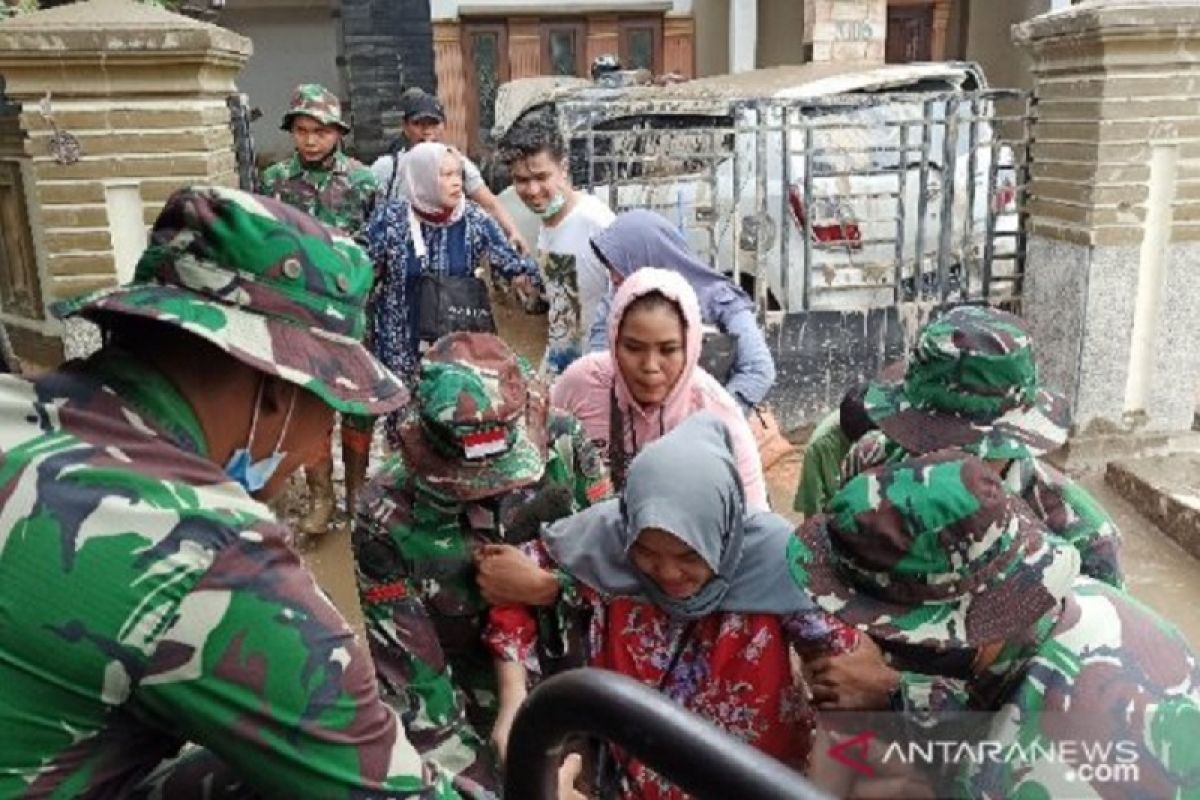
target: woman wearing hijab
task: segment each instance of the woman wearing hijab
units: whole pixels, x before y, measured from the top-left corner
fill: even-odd
[[[698,367],[702,336],[701,313],[696,294],[682,275],[671,270],[644,268],[622,282],[613,299],[608,351],[592,353],[572,363],[551,388],[551,404],[574,415],[583,425],[589,437],[605,452],[615,488],[620,489],[624,485],[626,463],[644,446],[671,430],[700,410],[711,410],[727,427],[749,507],[760,511],[768,508],[766,487],[755,439],[739,405],[713,377]]]
[[[588,618],[582,653],[591,666],[617,671],[651,686],[735,736],[800,770],[804,768],[811,744],[811,721],[790,666],[789,645],[806,655],[831,654],[854,645],[854,633],[816,609],[808,594],[789,581],[787,554],[796,544],[791,523],[774,513],[748,511],[726,426],[713,414],[699,412],[633,460],[624,494],[547,527],[530,551],[544,565],[560,569],[576,582],[577,596],[561,600]],[[486,638],[499,662],[501,710],[495,739],[502,753],[512,712],[524,697],[526,666],[536,668],[537,625],[523,608],[494,609]],[[605,757],[621,798],[682,798],[682,794],[625,754],[612,750]]]
[[[685,278],[697,295],[701,311],[702,322],[735,339],[732,365],[727,376],[722,376],[725,387],[746,413],[762,401],[775,382],[776,372],[772,357],[756,318],[752,299],[726,277],[702,262],[692,253],[681,233],[662,216],[651,211],[640,209],[623,213],[605,230],[593,237],[592,248],[607,268],[614,287],[642,267],[657,267],[675,271]],[[589,339],[589,350],[594,351],[608,347],[609,310],[612,299],[611,293],[598,308]]]
[[[373,348],[379,359],[404,380],[411,381],[419,363],[420,276],[429,274],[450,277],[474,276],[486,257],[494,274],[506,281],[516,281],[541,286],[536,263],[516,253],[496,221],[463,194],[461,157],[456,150],[440,143],[423,142],[408,151],[401,170],[408,199],[388,202],[377,211],[367,229],[369,251],[379,273],[374,312]]]

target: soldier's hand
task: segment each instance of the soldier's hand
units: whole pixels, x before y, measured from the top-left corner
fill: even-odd
[[[553,574],[540,568],[533,561],[511,545],[488,544],[476,549],[474,554],[477,570],[476,574],[478,586],[485,600],[492,605],[510,605],[543,606],[552,604],[558,596],[559,588],[558,582]]]
[[[816,706],[823,709],[856,710],[883,710],[889,708],[889,697],[900,683],[900,674],[887,664],[878,646],[867,636],[862,636],[858,646],[852,651],[841,655],[816,658],[807,665],[810,689]]]
[[[559,770],[558,779],[558,800],[588,800],[587,796],[576,788],[576,782],[582,772],[583,764],[581,755],[577,753],[571,753],[564,760]]]

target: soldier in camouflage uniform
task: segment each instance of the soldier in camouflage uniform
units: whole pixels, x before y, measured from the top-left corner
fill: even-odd
[[[990,465],[957,451],[943,451],[863,473],[846,484],[831,502],[830,510],[807,523],[789,555],[794,577],[827,610],[871,637],[854,655],[872,671],[853,688],[816,665],[813,692],[830,707],[900,711],[908,739],[934,730],[933,739],[989,743],[991,756],[947,758],[930,766],[947,774],[939,795],[998,798],[1186,797],[1200,792],[1200,666],[1178,630],[1117,588],[1078,574],[1079,552],[1049,533],[1022,502],[1008,494]],[[1130,762],[1138,766],[1134,773],[1119,767]]]
[[[260,191],[303,211],[361,241],[365,226],[372,211],[377,188],[375,178],[369,168],[342,152],[341,137],[350,130],[342,118],[340,102],[332,92],[318,84],[304,84],[296,87],[281,126],[292,134],[296,149],[291,157],[267,167],[260,177]],[[374,417],[344,416],[341,428],[343,462],[346,477],[347,513],[352,513],[356,494],[365,479],[374,424]],[[312,507],[299,526],[305,534],[318,535],[327,531],[335,506],[332,457],[328,456],[305,470]]]
[[[885,378],[869,385],[863,401],[868,416],[879,428],[860,437],[846,456],[842,472],[847,479],[868,468],[953,446],[983,458],[1002,475],[1005,485],[1015,495],[1022,498],[1050,530],[1076,547],[1081,552],[1083,573],[1122,589],[1124,584],[1119,562],[1120,534],[1115,522],[1085,489],[1038,456],[1060,447],[1066,440],[1069,416],[1065,399],[1040,387],[1030,337],[1022,319],[1000,310],[965,305],[952,310],[920,331],[904,377],[890,381]]]
[[[408,392],[361,344],[372,269],[364,252],[352,241],[277,201],[223,188],[194,187],[174,193],[158,217],[132,282],[56,305],[58,317],[81,316],[101,325],[106,343],[95,355],[33,380],[0,377],[0,719],[0,797],[243,797],[251,795],[335,798],[457,798],[449,773],[414,751],[395,712],[380,700],[368,653],[304,568],[282,527],[264,504],[319,447],[333,422],[333,411],[382,414],[406,402]],[[148,773],[190,741],[201,747],[147,779]]]
[[[360,593],[372,653],[384,695],[406,709],[402,717],[418,749],[464,765],[464,772],[483,782],[494,767],[485,743],[494,722],[497,704],[495,676],[490,655],[481,640],[489,605],[482,576],[510,566],[525,566],[530,593],[488,599],[549,607],[558,596],[560,576],[541,571],[511,545],[537,537],[541,523],[565,516],[611,494],[605,464],[573,417],[548,408],[544,391],[529,379],[529,369],[500,339],[489,334],[457,333],[441,338],[424,357],[409,414],[398,430],[399,447],[365,488],[353,535]]]

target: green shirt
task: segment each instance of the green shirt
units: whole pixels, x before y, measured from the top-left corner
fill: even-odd
[[[842,484],[841,464],[851,445],[840,426],[840,411],[835,409],[822,419],[811,434],[804,452],[800,481],[794,502],[794,510],[807,516],[820,513]]]

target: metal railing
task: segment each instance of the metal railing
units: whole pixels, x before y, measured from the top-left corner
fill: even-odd
[[[772,758],[721,731],[644,684],[612,672],[594,669],[577,669],[552,677],[534,689],[515,718],[509,742],[504,796],[516,800],[556,800],[560,747],[569,736],[583,734],[614,744],[698,800],[729,800],[733,798],[754,798],[758,800],[827,800],[828,796],[815,788],[803,777]]]
[[[705,112],[704,104],[674,104],[668,108],[639,102],[563,103],[559,110],[570,136],[574,180],[620,211],[638,207],[659,211],[677,224],[696,251],[712,265],[756,291],[761,308],[782,311],[874,307],[913,302],[1005,301],[1019,297],[1024,268],[1026,225],[1024,205],[1028,176],[1028,142],[1033,100],[1028,93],[1007,89],[966,92],[878,93],[736,102]]]

